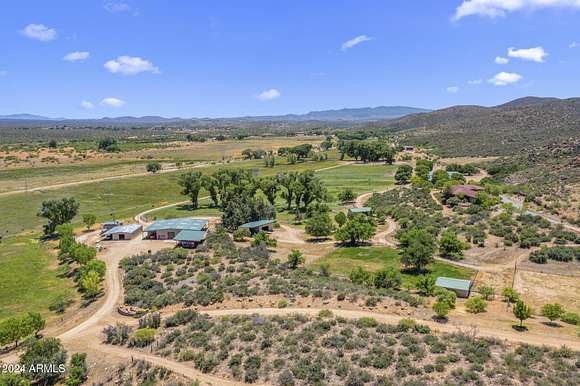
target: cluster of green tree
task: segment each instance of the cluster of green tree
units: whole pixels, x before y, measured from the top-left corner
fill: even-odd
[[[365,140],[372,137],[373,135],[372,133],[365,131],[354,131],[348,130],[350,131],[345,131],[337,132],[336,135],[338,139],[342,141],[357,140]]]
[[[307,158],[312,150],[313,146],[310,144],[303,144],[292,147],[280,147],[278,150],[278,156],[287,156],[291,154],[296,156],[298,160]]]
[[[571,262],[575,260],[580,261],[580,247],[573,247],[555,246],[553,247],[543,247],[542,249],[534,251],[530,254],[529,259],[531,261],[538,264],[545,264],[548,260],[552,260],[562,262]]]
[[[342,242],[346,242],[354,245],[370,240],[376,232],[376,227],[371,217],[368,217],[362,214],[356,214],[351,216],[347,216],[346,221],[342,221],[340,217],[336,219],[339,224],[339,228],[334,235],[335,239]]]
[[[100,151],[113,152],[117,152],[121,151],[121,149],[116,139],[109,137],[101,139],[100,139],[97,144],[97,149]]]
[[[73,198],[65,198],[58,200],[54,200],[42,201],[41,208],[37,215],[48,219],[48,223],[43,227],[45,236],[53,235],[56,229],[59,225],[66,224],[70,222],[77,215],[80,204]]]
[[[334,144],[332,136],[326,136],[325,140],[322,142],[320,146],[321,150],[326,151],[332,148]]]
[[[248,160],[253,159],[261,159],[268,153],[262,149],[255,149],[247,148],[249,149],[244,149],[241,154],[242,154],[243,158]]]
[[[446,166],[446,170],[450,172],[457,172],[469,176],[477,174],[479,172],[479,168],[473,164],[457,164],[453,163]]]
[[[187,141],[192,142],[205,142],[208,140],[204,137],[199,135],[193,134],[188,134],[186,137]]]
[[[384,141],[372,141],[350,140],[346,141],[340,140],[337,146],[340,153],[340,160],[344,159],[345,155],[355,159],[356,160],[361,160],[365,162],[374,162],[382,160],[391,165],[394,162],[396,151],[395,147],[391,144]]]
[[[266,153],[263,158],[265,167],[272,168],[275,166],[276,160],[276,159],[273,153],[271,152]]]
[[[58,225],[57,230],[59,237],[59,257],[63,263],[70,267],[70,263],[75,263],[77,268],[72,269],[72,273],[80,290],[82,291],[87,302],[94,300],[102,292],[101,283],[105,274],[106,266],[103,261],[95,259],[97,251],[94,247],[81,243],[76,242],[73,231],[75,230],[71,224]],[[56,311],[64,311],[65,304]]]
[[[397,168],[395,175],[395,180],[397,184],[405,184],[409,183],[413,175],[413,168],[411,165],[403,164]]]
[[[375,273],[365,271],[360,266],[350,271],[349,278],[354,284],[365,285],[370,287],[390,289],[399,290],[401,285],[402,281],[400,272],[396,269],[391,267],[383,269]]]
[[[9,344],[14,343],[17,348],[18,342],[27,337],[33,334],[36,336],[45,326],[45,322],[39,313],[32,313],[30,312],[24,315],[6,319],[0,322],[0,347]]]

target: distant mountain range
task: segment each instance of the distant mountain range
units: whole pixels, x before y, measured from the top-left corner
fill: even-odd
[[[411,114],[426,112],[431,110],[420,108],[402,106],[381,106],[377,107],[349,108],[334,110],[313,111],[305,114],[291,114],[276,116],[250,116],[231,118],[215,118],[215,120],[250,121],[365,121],[391,119],[402,117]],[[130,123],[143,124],[150,123],[154,124],[194,120],[212,120],[212,118],[178,118],[180,117],[169,118],[158,116],[150,116],[136,117],[130,116],[112,117],[108,117],[93,119],[81,119],[51,118],[44,116],[23,113],[23,114],[0,115],[0,120],[46,121],[66,121],[85,122],[121,123],[125,124]]]

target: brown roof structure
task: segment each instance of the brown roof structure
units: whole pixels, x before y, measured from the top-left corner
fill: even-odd
[[[475,199],[476,197],[477,192],[478,192],[484,189],[483,187],[475,185],[456,185],[451,187],[451,192],[452,194],[458,196],[456,195],[462,194],[467,197]]]

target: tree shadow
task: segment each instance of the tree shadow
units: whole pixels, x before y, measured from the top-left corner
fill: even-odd
[[[528,328],[525,326],[516,325],[512,325],[512,329],[513,329],[519,332],[524,332],[528,331]]]
[[[558,328],[562,328],[563,326],[558,323],[557,323],[554,321],[543,321],[541,323],[549,327]]]
[[[446,317],[440,317],[436,315],[433,315],[431,319],[435,322],[442,324],[447,324],[449,321],[450,320]]]

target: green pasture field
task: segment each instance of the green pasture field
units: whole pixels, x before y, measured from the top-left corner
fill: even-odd
[[[0,228],[4,235],[16,234],[30,230],[39,230],[45,221],[36,215],[41,206],[42,201],[67,197],[75,197],[80,203],[80,214],[93,213],[97,215],[98,221],[105,221],[113,218],[120,219],[126,219],[148,209],[173,203],[188,200],[182,193],[177,183],[178,177],[185,171],[177,171],[169,173],[124,178],[43,191],[38,191],[0,197],[0,206],[2,213],[0,217]],[[196,169],[204,173],[210,173],[221,167],[226,168],[240,167],[252,169],[256,175],[272,175],[280,171],[316,169],[337,165],[337,161],[305,162],[294,165],[290,165],[279,163],[275,168],[265,168],[261,160],[253,161],[235,162]],[[79,215],[74,221],[78,225],[82,221]],[[203,189],[199,196],[208,195]],[[190,212],[184,215],[193,215]]]
[[[57,257],[50,253],[49,246],[35,238],[37,235],[26,234],[15,237],[3,238],[0,244],[0,320],[27,312],[39,312],[45,315],[49,314],[48,306],[59,295],[69,292],[73,297],[77,296],[72,280],[58,277],[56,272],[57,264]]]
[[[328,254],[315,262],[312,266],[317,268],[324,264],[328,264],[332,273],[347,276],[355,268],[360,267],[369,272],[376,272],[384,268],[393,267],[402,270],[403,286],[410,287],[414,287],[417,280],[417,275],[405,272],[401,264],[398,251],[392,248],[380,247],[341,247]],[[454,266],[444,262],[436,261],[428,267],[428,274],[436,276],[442,276],[463,279],[471,279],[475,273],[474,271],[466,268]]]

